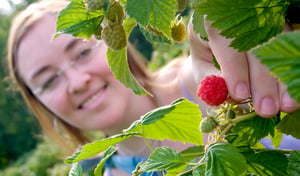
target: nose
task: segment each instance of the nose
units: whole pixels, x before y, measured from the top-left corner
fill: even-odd
[[[67,82],[68,87],[68,91],[73,94],[75,93],[79,93],[87,89],[89,83],[91,78],[91,75],[86,72],[78,70],[79,69],[70,68],[65,71],[65,75],[67,78],[68,84]]]

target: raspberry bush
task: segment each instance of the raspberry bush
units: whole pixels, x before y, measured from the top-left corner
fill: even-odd
[[[85,145],[81,151],[66,159],[66,163],[75,163],[69,175],[80,176],[80,167],[76,162],[88,158],[101,152],[106,153],[95,171],[95,175],[101,175],[103,163],[116,151],[114,144],[133,136],[142,137],[146,140],[151,139],[162,140],[167,139],[195,144],[195,147],[179,152],[167,147],[156,148],[146,161],[140,164],[132,175],[137,175],[151,171],[163,171],[168,175],[203,175],[207,176],[232,175],[274,176],[300,175],[300,152],[291,150],[267,149],[259,143],[262,138],[269,136],[276,148],[279,144],[284,133],[300,139],[300,111],[288,114],[279,112],[277,116],[267,119],[258,116],[253,108],[251,99],[238,103],[232,103],[224,102],[228,94],[225,89],[224,82],[214,77],[213,86],[202,90],[200,85],[198,93],[209,104],[215,107],[208,114],[200,112],[199,107],[185,99],[179,99],[167,106],[159,108],[143,116],[121,134]],[[186,4],[190,12],[189,17],[193,17],[193,27],[203,40],[207,38],[203,25],[203,15],[212,22],[212,26],[219,30],[221,35],[232,39],[231,46],[240,51],[250,50],[262,63],[266,65],[275,76],[286,85],[291,96],[300,104],[300,96],[299,92],[300,80],[299,62],[300,58],[300,31],[282,33],[283,27],[287,21],[291,26],[299,26],[299,0],[253,0],[243,1],[221,0],[190,0]],[[134,93],[141,95],[149,93],[134,79],[126,63],[126,43],[133,28],[138,26],[149,41],[164,44],[172,44],[181,40],[185,37],[175,38],[174,34],[184,34],[178,30],[172,29],[184,11],[185,0],[107,0],[105,6],[93,6],[91,11],[89,3],[97,1],[89,0],[71,0],[67,8],[63,9],[58,16],[56,38],[61,33],[69,33],[76,37],[89,38],[94,35],[99,39],[102,37],[108,45],[107,58],[114,75],[126,86],[132,89]],[[208,133],[209,139],[208,143],[204,143],[202,139],[203,133]],[[208,81],[204,81],[203,85],[210,85]],[[220,88],[214,84],[221,84]],[[248,108],[242,110],[240,106]],[[112,36],[118,36],[118,40]]]

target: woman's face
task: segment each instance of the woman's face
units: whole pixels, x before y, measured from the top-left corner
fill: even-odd
[[[107,48],[104,42],[93,40],[86,42],[81,39],[75,38],[69,35],[62,35],[54,40],[51,39],[55,31],[55,16],[46,16],[35,24],[20,42],[18,53],[17,68],[24,81],[42,103],[66,122],[82,130],[103,130],[121,126],[124,119],[129,108],[132,96],[134,96],[129,89],[125,88],[119,81],[114,78],[106,60],[106,52]]]

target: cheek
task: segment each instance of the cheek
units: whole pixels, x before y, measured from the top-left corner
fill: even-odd
[[[97,73],[101,75],[113,75],[108,63],[107,59],[105,54],[102,53],[98,55],[97,58],[94,59],[90,66],[90,71],[95,72],[93,73]]]
[[[66,121],[68,121],[69,120],[65,117],[70,117],[72,110],[71,104],[68,100],[65,95],[61,94],[59,95],[44,97],[41,101],[48,109],[61,118]]]

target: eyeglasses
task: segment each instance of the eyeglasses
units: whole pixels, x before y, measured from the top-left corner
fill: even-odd
[[[85,68],[96,55],[96,49],[102,41],[95,41],[93,42],[82,42],[82,44],[74,49],[73,54],[70,60],[63,63],[62,66],[52,71],[49,71],[49,75],[47,72],[47,76],[40,81],[40,85],[33,89],[32,92],[36,95],[40,95],[47,94],[51,93],[55,91],[60,87],[67,82],[64,72],[71,67],[77,69]]]

